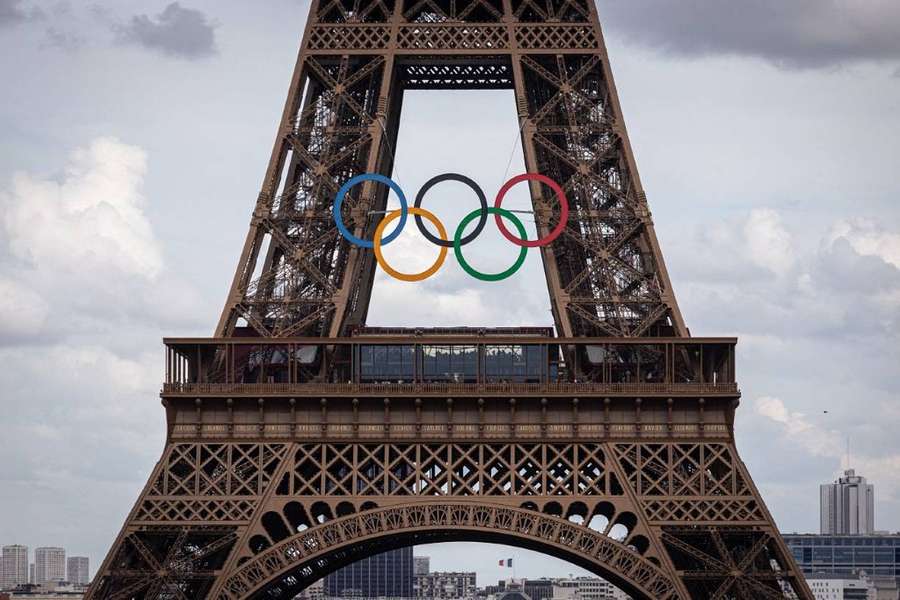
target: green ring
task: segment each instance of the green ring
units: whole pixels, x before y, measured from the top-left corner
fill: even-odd
[[[465,272],[471,276],[483,281],[494,282],[503,280],[515,274],[523,265],[529,248],[522,246],[517,261],[508,269],[498,274],[487,274],[479,272],[470,266],[462,255],[461,241],[465,228],[469,223],[483,214],[483,209],[479,207],[466,216],[460,223],[455,233],[453,246],[456,259]],[[515,226],[522,240],[527,240],[527,233],[521,221],[510,211],[496,207],[489,207],[487,210],[488,214],[494,214],[509,219]]]

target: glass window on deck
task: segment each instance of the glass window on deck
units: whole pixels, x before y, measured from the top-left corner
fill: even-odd
[[[478,357],[477,346],[445,345],[422,346],[422,366],[423,382],[446,382],[469,383],[476,382],[478,374]]]
[[[415,377],[415,354],[413,346],[385,345],[365,345],[360,347],[360,383],[383,383],[412,382]]]
[[[485,347],[484,366],[485,382],[515,382],[538,383],[542,381],[545,368],[546,360],[543,348],[537,345],[503,345]]]

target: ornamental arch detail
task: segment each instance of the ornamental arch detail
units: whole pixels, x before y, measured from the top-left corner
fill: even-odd
[[[649,544],[643,535],[631,534],[626,542],[609,538],[609,530],[597,531],[561,518],[531,510],[502,505],[471,502],[430,503],[420,502],[366,510],[334,519],[291,536],[247,559],[225,580],[216,600],[233,600],[257,598],[289,598],[308,585],[347,563],[393,547],[451,541],[474,541],[509,544],[544,552],[570,561],[621,586],[639,600],[673,600],[681,598],[673,581],[658,565],[659,559],[642,556],[639,548],[646,552]]]

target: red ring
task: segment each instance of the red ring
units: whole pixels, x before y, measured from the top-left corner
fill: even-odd
[[[505,195],[512,187],[521,182],[531,180],[538,181],[547,185],[554,190],[560,202],[560,219],[558,224],[545,239],[523,240],[509,232],[499,215],[495,215],[495,220],[499,230],[507,240],[518,246],[530,248],[546,246],[560,236],[566,227],[569,213],[569,204],[566,196],[560,185],[548,177],[537,173],[524,173],[509,180],[500,190],[497,195],[494,206],[496,208],[500,208]]]

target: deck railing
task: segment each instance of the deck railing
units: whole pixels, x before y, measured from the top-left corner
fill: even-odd
[[[169,394],[219,394],[364,395],[447,394],[451,395],[500,394],[726,394],[735,392],[735,338],[558,338],[530,335],[367,335],[347,338],[206,338],[166,339],[166,375],[163,392]]]
[[[371,396],[380,397],[403,396],[475,396],[479,395],[538,396],[573,396],[618,395],[641,396],[664,395],[718,395],[738,393],[738,385],[734,383],[577,383],[559,382],[553,383],[403,383],[368,384],[338,383],[333,384],[309,383],[165,383],[162,390],[163,395],[274,395],[298,397],[345,396]]]

